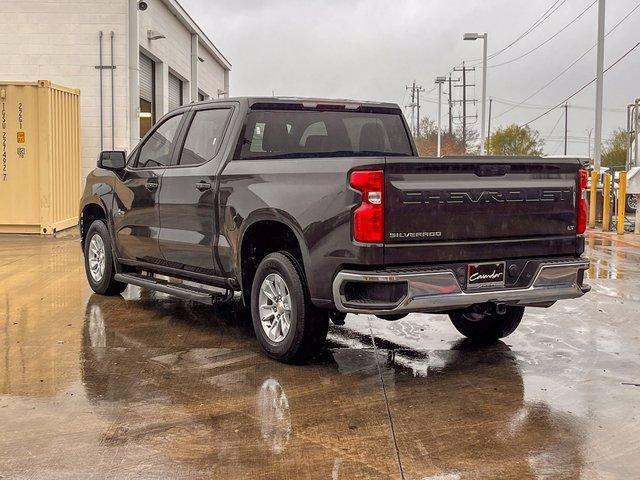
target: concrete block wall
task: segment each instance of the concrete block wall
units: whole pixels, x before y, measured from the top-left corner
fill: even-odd
[[[81,90],[81,136],[82,180],[95,167],[98,154],[101,150],[100,131],[100,102],[99,71],[95,67],[99,62],[99,31],[103,32],[103,65],[110,62],[110,32],[114,31],[114,103],[115,119],[113,127],[116,149],[130,150],[129,79],[128,48],[129,44],[128,27],[130,0],[1,0],[0,31],[0,81],[27,81],[46,80]],[[140,50],[156,61],[156,119],[168,111],[168,75],[170,70],[183,80],[183,102],[190,103],[191,61],[191,32],[162,0],[148,1],[148,10],[138,12]],[[228,73],[200,43],[198,54],[205,62],[198,62],[198,88],[211,98],[218,98],[217,90],[228,90]],[[111,75],[109,70],[103,70],[103,149],[111,149]],[[167,38],[148,41],[147,30],[155,30]]]
[[[225,79],[228,79],[228,75],[225,75],[226,70],[220,66],[220,65],[210,53],[200,44],[199,49],[199,56],[205,61],[198,64],[199,89],[211,98],[214,99],[218,98],[218,89],[229,92],[228,85]]]
[[[128,120],[127,0],[2,0],[0,19],[0,79],[4,81],[34,81],[42,79],[81,90],[81,152],[83,177],[95,167],[97,155],[100,150],[99,72],[95,67],[99,62],[99,31],[103,30],[103,63],[109,64],[109,32],[114,31],[114,62],[117,68],[114,72],[115,146],[128,148],[129,129]],[[104,148],[111,148],[111,78],[108,70],[103,70],[103,98]]]

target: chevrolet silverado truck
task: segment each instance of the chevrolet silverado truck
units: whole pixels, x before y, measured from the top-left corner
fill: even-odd
[[[237,291],[250,313],[257,338],[267,355],[285,362],[301,361],[319,351],[326,338],[329,322],[343,323],[347,313],[374,315],[386,320],[397,320],[412,312],[448,314],[457,330],[469,338],[491,341],[511,334],[520,323],[525,307],[548,307],[558,300],[580,297],[590,289],[582,280],[589,261],[583,257],[587,210],[585,162],[577,158],[505,157],[461,157],[419,158],[400,108],[396,104],[333,100],[281,98],[237,98],[194,103],[166,114],[127,156],[123,151],[101,151],[97,168],[88,175],[80,207],[81,236],[88,282],[96,293],[116,296],[131,284],[206,304],[233,298]]]

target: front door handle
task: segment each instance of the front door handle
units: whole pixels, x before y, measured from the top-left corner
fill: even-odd
[[[150,180],[145,184],[145,188],[150,191],[156,190],[158,187],[159,186],[158,182]]]
[[[196,182],[195,188],[196,186],[196,189],[202,192],[211,189],[211,184],[207,182],[202,181],[197,183]]]

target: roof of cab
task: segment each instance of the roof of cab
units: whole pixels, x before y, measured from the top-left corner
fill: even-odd
[[[316,98],[292,97],[228,97],[230,98],[213,99],[196,102],[190,105],[200,104],[225,102],[234,101],[247,102],[249,107],[258,104],[292,104],[301,105],[313,108],[318,105],[328,105],[343,106],[354,109],[361,106],[370,107],[374,107],[392,109],[401,109],[396,103],[364,101],[360,100],[342,99]]]

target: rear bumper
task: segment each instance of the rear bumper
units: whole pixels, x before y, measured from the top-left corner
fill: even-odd
[[[393,314],[415,312],[439,312],[463,308],[476,304],[491,302],[525,306],[546,306],[558,300],[580,297],[590,290],[589,286],[582,283],[583,272],[588,268],[589,262],[586,258],[568,262],[551,261],[547,263],[541,263],[529,286],[525,288],[510,288],[464,291],[452,270],[440,270],[404,272],[384,272],[340,271],[336,276],[333,283],[333,297],[336,308],[342,312],[378,314]],[[393,302],[371,301],[360,299],[346,299],[345,294],[345,286],[351,282],[361,282],[383,284],[401,284],[403,289],[401,297]]]

